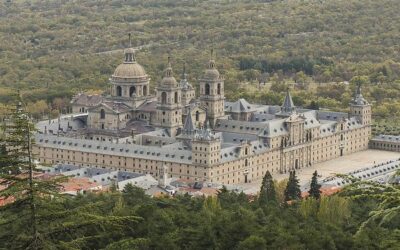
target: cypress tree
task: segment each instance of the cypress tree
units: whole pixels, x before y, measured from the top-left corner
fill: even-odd
[[[311,198],[312,197],[316,199],[319,199],[321,191],[320,192],[321,185],[319,184],[318,183],[317,177],[318,175],[316,170],[313,174],[311,181],[310,188],[310,190],[308,192]]]
[[[274,183],[272,176],[269,171],[267,171],[263,178],[259,198],[258,200],[260,205],[272,204],[270,203],[275,202],[276,202],[276,194],[275,190]]]
[[[296,200],[301,198],[301,192],[299,184],[299,180],[297,178],[294,170],[292,171],[290,171],[289,178],[285,191],[285,201]]]

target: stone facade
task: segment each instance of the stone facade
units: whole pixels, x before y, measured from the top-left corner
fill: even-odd
[[[370,144],[370,148],[376,149],[383,150],[391,151],[400,152],[400,136],[386,135],[380,135],[371,139]]]
[[[111,76],[111,95],[96,99],[97,103],[86,106],[80,102],[75,105],[81,114],[68,116],[53,122],[40,122],[34,150],[39,161],[48,164],[64,163],[77,165],[83,167],[96,167],[150,174],[158,179],[159,175],[198,181],[226,184],[234,184],[248,182],[262,178],[266,171],[284,173],[290,170],[310,167],[314,164],[367,149],[371,132],[371,106],[363,97],[359,87],[350,105],[350,113],[345,113],[303,109],[295,106],[288,91],[282,106],[251,104],[243,99],[233,102],[225,101],[223,77],[219,73],[212,58],[199,82],[200,96],[196,100],[194,89],[187,81],[185,71],[180,82],[175,79],[169,62],[162,80],[157,86],[155,96],[149,95],[148,88],[149,79],[141,66],[139,67],[131,50],[126,50],[124,66]]]

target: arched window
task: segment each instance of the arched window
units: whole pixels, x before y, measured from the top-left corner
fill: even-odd
[[[178,103],[178,92],[175,92],[174,97],[174,102],[177,103]]]
[[[136,95],[136,88],[133,86],[131,86],[129,90],[129,96],[132,97],[135,93]]]
[[[196,121],[199,121],[200,117],[198,116],[200,116],[200,112],[198,111],[196,111]]]
[[[143,95],[146,96],[147,96],[147,86],[143,86]]]
[[[105,119],[105,110],[103,109],[101,109],[100,114],[100,119]]]
[[[222,84],[218,83],[217,88],[217,94],[220,95],[221,93],[221,85]]]
[[[245,166],[248,166],[248,159],[245,159]]]
[[[245,148],[245,155],[249,154],[248,153],[248,148]]]
[[[210,95],[210,86],[207,82],[207,84],[205,84],[205,95]]]
[[[117,86],[116,89],[116,95],[118,96],[122,96],[122,90],[121,86]]]
[[[161,97],[161,102],[162,104],[166,104],[167,100],[167,96],[166,92],[162,92]]]

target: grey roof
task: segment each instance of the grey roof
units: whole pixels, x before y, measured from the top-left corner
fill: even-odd
[[[92,107],[99,105],[103,100],[104,99],[103,96],[99,95],[89,95],[82,93],[80,93],[78,94],[72,98],[71,103],[73,105],[79,105],[83,106]]]
[[[240,99],[235,102],[231,103],[230,102],[229,108],[225,111],[238,113],[245,112],[250,112],[254,111],[253,105],[249,104],[245,99]]]
[[[387,162],[386,162],[374,165],[375,166],[368,167],[361,169],[348,173],[349,176],[362,180],[370,180],[377,179],[379,176],[382,180],[384,176],[392,173],[400,169],[400,161],[398,160],[392,160]],[[326,179],[321,183],[321,184],[325,186],[328,185],[341,186],[350,184],[351,182],[350,180],[346,180],[340,177],[330,177]]]
[[[220,158],[220,162],[223,163],[236,160],[237,159],[239,155],[240,145],[235,146],[223,148],[221,150]],[[267,144],[265,144],[257,140],[255,141],[250,141],[251,149],[254,154],[259,154],[266,151],[270,150],[270,149]]]
[[[46,132],[52,134],[58,134],[58,132],[64,132],[75,131],[83,128],[86,127],[87,114],[72,114],[68,115],[62,116],[61,117],[57,119],[41,121],[36,124],[36,127],[39,133],[44,133]]]
[[[125,113],[131,111],[132,109],[131,107],[122,102],[114,101],[104,101],[100,104],[103,106],[111,110],[116,113]]]
[[[156,112],[156,108],[157,102],[155,101],[147,101],[143,103],[136,109],[139,111],[151,113],[152,112]]]
[[[227,132],[221,132],[221,135],[223,143],[230,144],[239,144],[245,141],[253,141],[258,139],[258,137],[257,135],[249,134],[243,134]]]
[[[317,117],[317,119],[321,120],[325,120],[340,121],[340,120],[348,118],[348,114],[343,112],[338,112],[323,110],[318,110],[316,111]]]
[[[216,123],[215,130],[218,131],[232,132],[233,133],[252,134],[257,135],[261,131],[267,126],[267,123],[263,122],[254,122],[242,121],[234,120],[218,119]]]
[[[282,112],[286,112],[289,113],[295,110],[295,108],[296,108],[294,104],[290,93],[289,90],[288,90],[285,97],[282,107]]]
[[[37,134],[35,138],[36,144],[40,146],[56,147],[60,149],[85,152],[104,154],[126,157],[130,157],[153,160],[156,158],[159,160],[169,162],[175,162],[189,164],[191,163],[192,154],[190,150],[185,150],[183,149],[171,152],[168,148],[164,148],[156,146],[146,146],[134,144],[114,143],[84,139],[79,139],[66,137],[62,137],[50,135]]]
[[[400,144],[400,136],[388,135],[381,135],[377,136],[372,139],[373,141],[384,142],[390,142],[398,144]]]

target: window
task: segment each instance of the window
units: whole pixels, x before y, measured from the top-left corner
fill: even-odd
[[[217,94],[220,95],[221,93],[221,85],[222,84],[218,83],[217,88]]]
[[[143,95],[146,96],[147,94],[147,86],[143,86]]]
[[[210,95],[210,86],[207,82],[207,84],[205,84],[205,95]]]
[[[166,104],[167,100],[167,96],[166,92],[162,92],[161,97],[161,102],[162,104]]]
[[[116,95],[118,96],[122,96],[122,90],[121,86],[117,86],[116,89]]]
[[[105,119],[105,110],[103,109],[101,109],[100,114],[100,119]]]
[[[196,121],[199,121],[199,117],[200,115],[199,111],[196,111]]]
[[[174,97],[174,102],[177,103],[178,103],[178,92],[175,92]]]
[[[136,88],[133,86],[131,86],[129,90],[129,96],[132,97],[135,93],[136,95]]]

